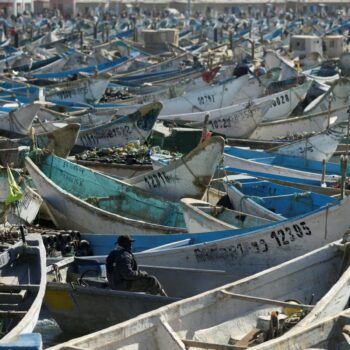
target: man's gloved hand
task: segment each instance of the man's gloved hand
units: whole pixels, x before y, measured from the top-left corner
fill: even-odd
[[[140,277],[147,277],[148,275],[149,274],[145,271],[140,271],[139,273]]]

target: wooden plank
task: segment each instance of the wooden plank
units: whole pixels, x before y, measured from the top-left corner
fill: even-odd
[[[73,262],[74,262],[75,257],[73,256],[74,257],[69,257],[61,260],[57,262],[46,267],[46,273],[50,273],[54,271],[55,266],[59,268],[65,267]]]
[[[6,311],[10,311],[17,310],[19,306],[19,303],[12,302],[8,303],[9,302],[5,302],[0,304],[0,310]]]
[[[12,302],[10,303],[16,302],[20,302],[25,298],[27,290],[22,290],[18,293],[13,293],[12,291],[8,292],[0,292],[0,303],[7,302]]]
[[[245,348],[249,347],[250,343],[262,332],[260,329],[254,328],[249,332],[242,338],[235,343],[233,344],[236,346],[244,347]]]
[[[5,318],[20,318],[24,317],[27,313],[27,311],[18,311],[10,310],[8,311],[4,310],[0,310],[0,317]]]
[[[199,341],[185,339],[181,339],[181,340],[185,345],[187,347],[191,347],[212,350],[242,350],[247,348],[234,345],[219,344],[203,342]]]
[[[242,300],[250,302],[254,302],[256,303],[273,305],[277,306],[286,307],[298,308],[310,311],[314,308],[314,305],[296,304],[271,299],[256,297],[245,295],[233,293],[223,290],[222,289],[221,293],[228,296]]]
[[[35,291],[39,290],[40,286],[41,285],[12,285],[2,284],[4,285],[0,285],[0,292],[6,291],[11,292],[9,291],[16,292],[20,292],[23,290]]]
[[[342,330],[342,332],[347,334],[350,335],[350,325],[345,325]]]
[[[17,293],[0,293],[0,304],[6,303],[7,304],[19,303],[23,301],[23,299],[21,295]]]
[[[344,338],[345,342],[347,342],[350,346],[350,325],[345,325],[342,330],[342,334]]]

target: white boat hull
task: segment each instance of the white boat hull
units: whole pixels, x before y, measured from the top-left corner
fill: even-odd
[[[164,167],[124,181],[128,183],[151,193],[155,194],[172,201],[177,201],[184,197],[188,197],[201,199],[208,187],[221,157],[224,147],[224,139],[217,136],[208,139],[198,146],[188,154]]]
[[[165,266],[178,266],[196,268],[221,269],[237,274],[236,279],[247,276],[318,248],[341,237],[348,228],[350,223],[350,197],[346,197],[340,204],[325,207],[313,213],[277,223],[271,226],[250,231],[245,234],[237,235],[227,238],[202,244],[150,253],[139,253],[137,259],[142,264]]]
[[[328,125],[328,116],[325,112],[321,114],[312,116],[302,116],[291,118],[270,122],[264,122],[257,126],[257,127],[252,133],[249,137],[250,139],[261,140],[274,140],[280,138],[285,138],[292,137],[296,135],[302,135],[306,133],[320,132],[326,129]],[[331,126],[337,120],[337,116],[331,116],[329,123]]]
[[[251,171],[258,172],[274,174],[282,176],[300,179],[317,180],[321,185],[322,179],[321,174],[314,173],[297,170],[290,168],[268,164],[260,163],[256,161],[233,156],[224,152],[224,162],[225,166],[234,167],[234,168],[243,169],[247,171]],[[324,180],[327,182],[334,182],[340,179],[338,175],[326,175]]]

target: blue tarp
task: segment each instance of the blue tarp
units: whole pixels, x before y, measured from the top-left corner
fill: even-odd
[[[58,72],[38,74],[33,74],[32,77],[40,79],[48,79],[65,78],[78,74],[82,73],[93,74],[97,72],[98,73],[102,73],[112,69],[122,64],[128,60],[128,58],[126,57],[122,57],[110,62],[104,63],[98,65],[90,66],[83,68],[76,69],[63,71],[64,72]]]

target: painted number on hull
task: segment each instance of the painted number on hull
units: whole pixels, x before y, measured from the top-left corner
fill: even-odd
[[[144,177],[144,181],[146,182],[150,189],[161,187],[166,184],[171,182],[170,178],[168,177],[164,171],[163,171],[155,174],[146,176]]]
[[[289,102],[289,100],[290,100],[288,95],[286,94],[284,95],[280,95],[282,96],[276,97],[276,98],[273,102],[273,106],[276,107],[278,105],[284,104]]]
[[[233,123],[242,120],[248,120],[246,119],[252,118],[253,114],[252,110],[248,109],[249,110],[240,111],[242,112],[233,113],[233,115],[226,118],[223,117],[212,120],[209,121],[209,125],[210,125],[212,129],[221,129],[230,128],[232,127],[231,120]]]
[[[210,103],[214,103],[215,101],[215,95],[203,95],[205,96],[200,96],[196,99],[198,99],[198,104],[200,105],[204,105]]]
[[[210,126],[214,129],[229,128],[231,127],[231,122],[230,118],[224,118],[220,119],[216,119],[211,121],[209,121]]]
[[[226,247],[210,247],[198,248],[194,250],[196,260],[201,262],[215,260],[234,260],[246,256],[251,253],[260,254],[268,252],[272,245],[264,239],[260,239],[255,241],[246,241],[236,244],[232,244]],[[306,222],[301,222],[298,224],[294,224],[290,227],[286,227],[282,229],[271,232],[270,236],[272,240],[276,241],[279,247],[286,246],[300,238],[301,238],[313,235],[310,229],[306,224]]]
[[[269,249],[268,245],[264,239],[259,239],[261,240],[256,241],[233,244],[227,247],[217,248],[209,248],[195,249],[194,251],[197,261],[207,261],[220,259],[227,260],[234,260],[247,255],[251,252],[260,254],[268,251]]]
[[[299,238],[303,238],[305,234],[305,236],[310,236],[312,233],[310,229],[306,224],[305,222],[300,222],[300,224],[293,224],[292,227],[288,227],[288,226],[283,229],[280,229],[276,231],[272,231],[271,234],[271,238],[276,240],[278,246],[288,245],[292,242]]]
[[[115,137],[121,136],[127,138],[132,132],[132,130],[129,125],[125,125],[120,127],[115,127],[109,130],[102,134],[90,133],[92,134],[86,133],[79,137],[82,142],[84,146],[93,145],[98,145],[100,139],[104,139],[108,138],[111,139]]]

